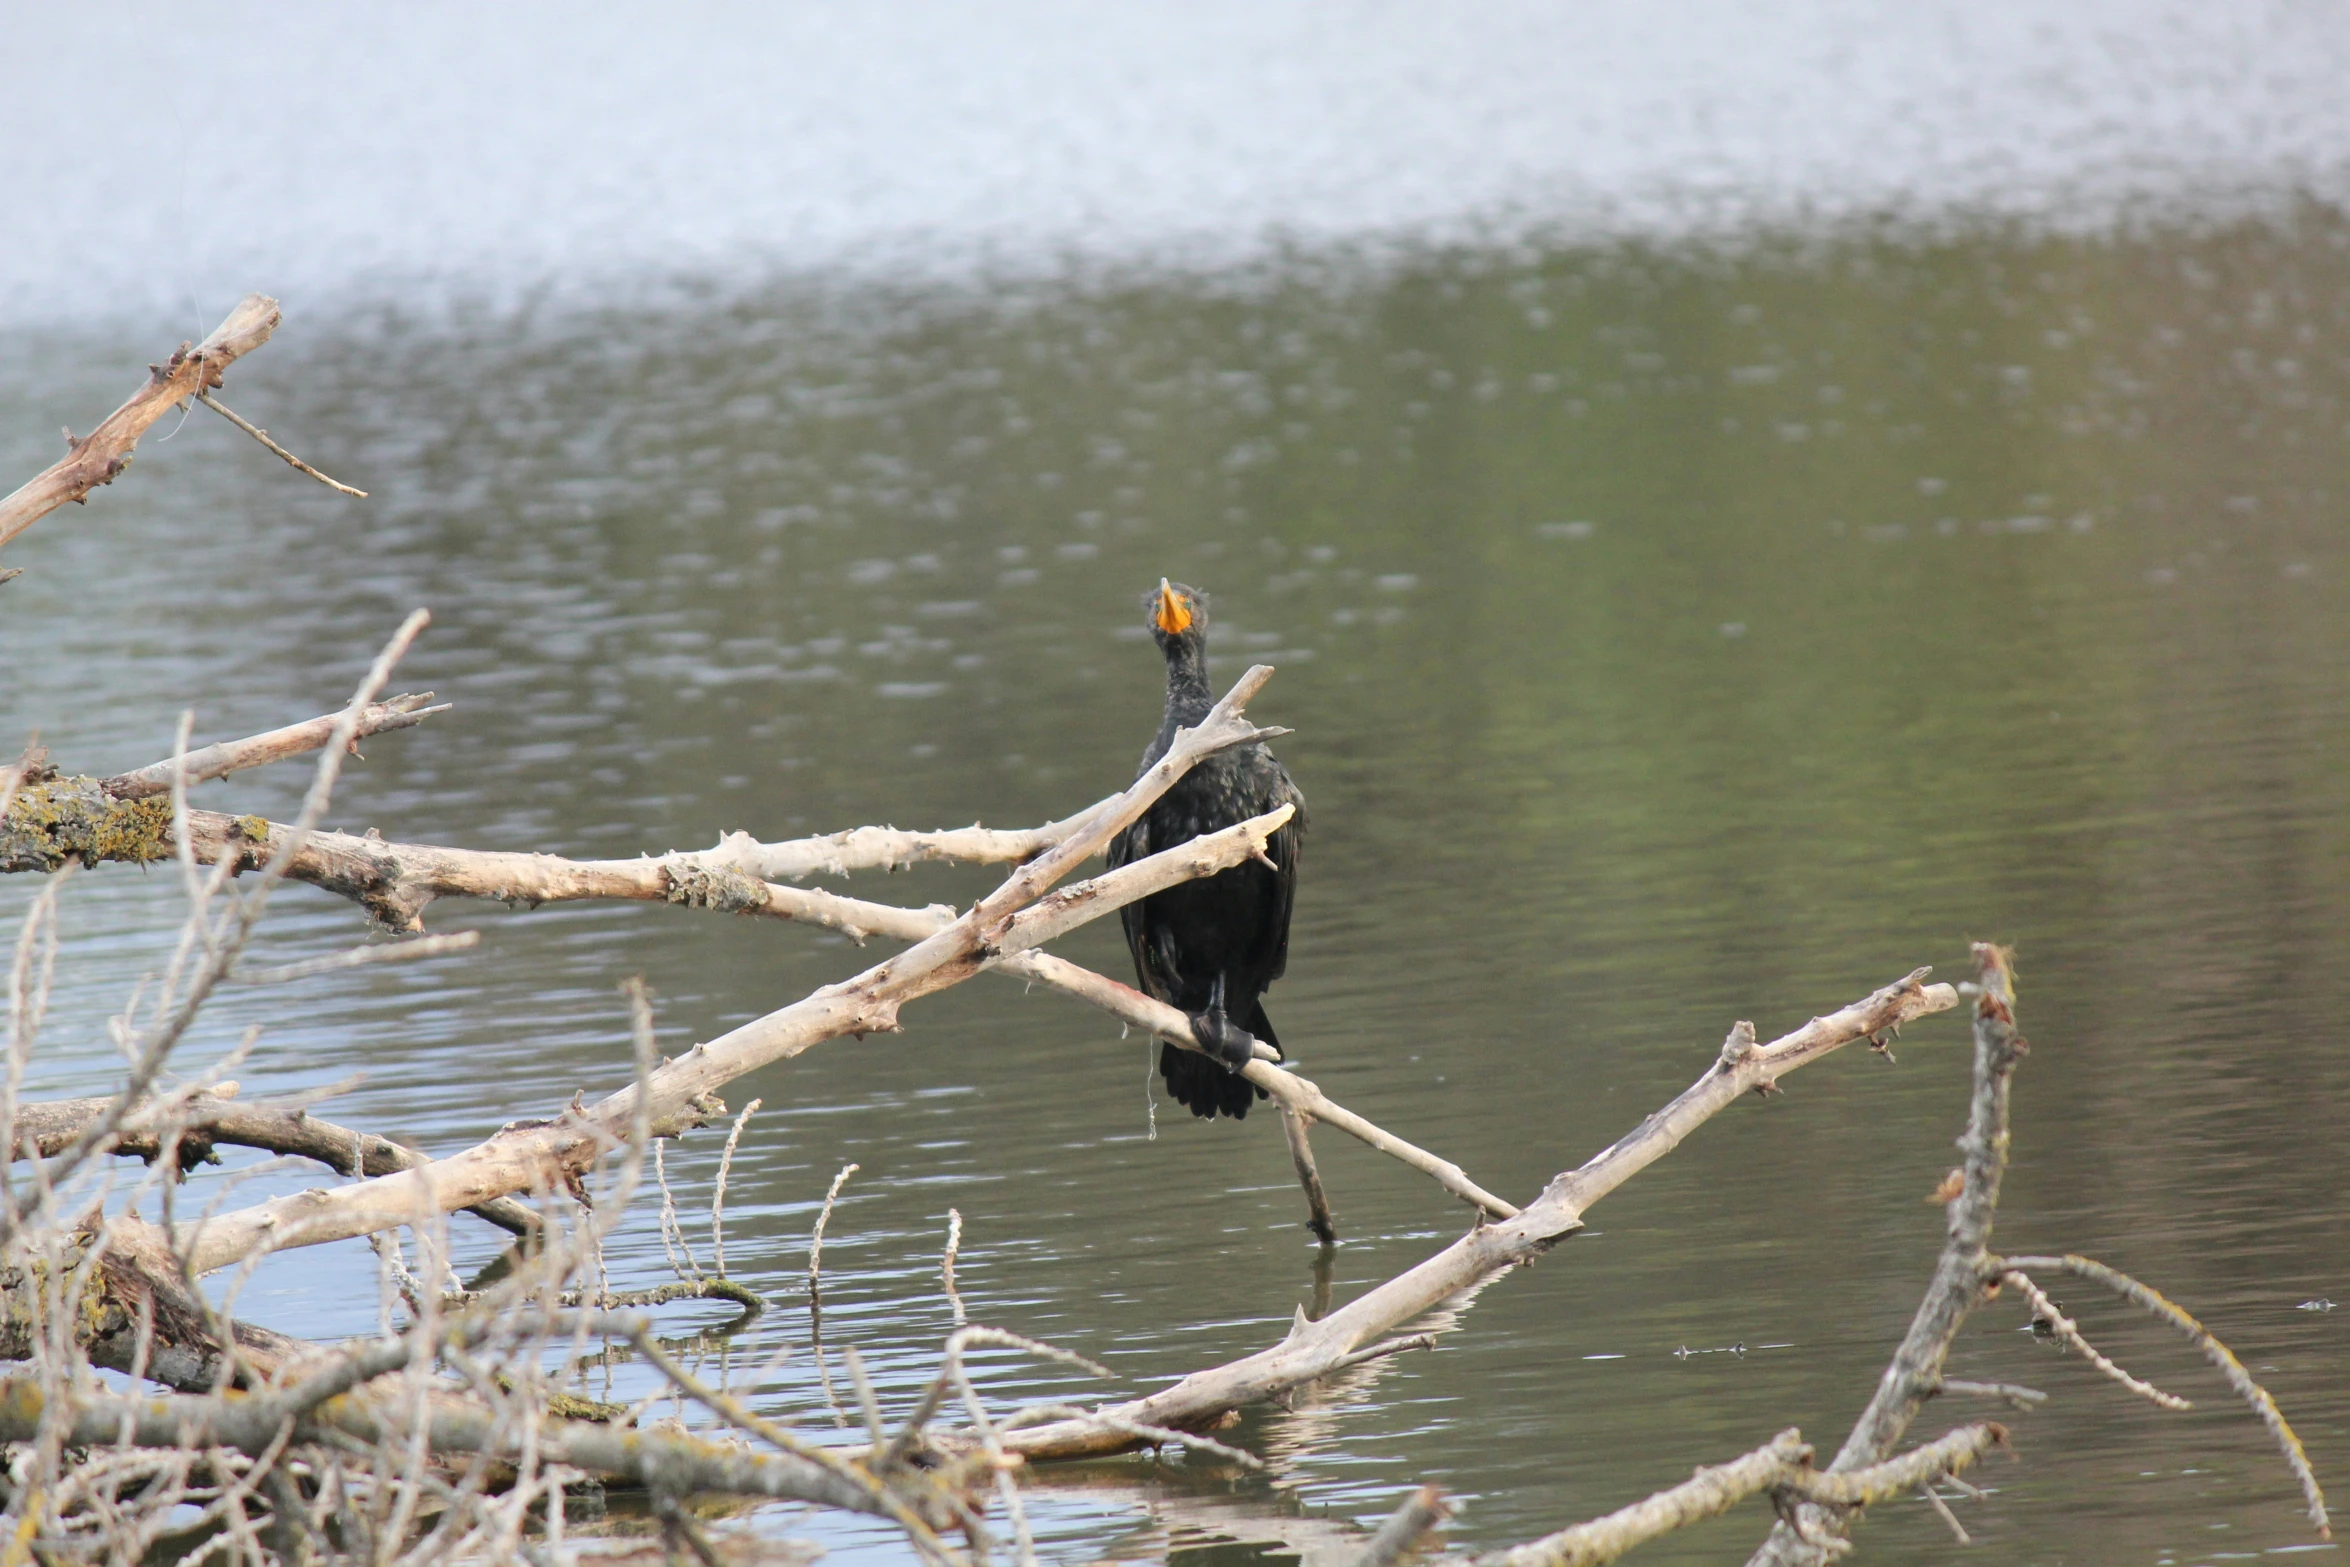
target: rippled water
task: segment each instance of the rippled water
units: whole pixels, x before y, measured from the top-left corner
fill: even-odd
[[[415,1],[389,10],[229,0],[201,7],[113,1],[0,11],[0,208],[29,215],[0,254],[0,321],[111,314],[208,323],[257,282],[297,302],[383,296],[592,301],[691,279],[1056,276],[1065,271],[1205,271],[1282,255],[1418,253],[1436,243],[1743,236],[1762,226],[2010,221],[2093,233],[2127,215],[2255,209],[2307,192],[2350,197],[2350,12],[2304,0],[2075,0],[2059,7],[2018,0],[1651,1],[1634,7],[1491,0],[1464,9],[1354,0],[1196,0],[1183,8],[1048,0],[903,0],[893,6]]]
[[[2350,993],[2350,676],[2350,224],[2312,207],[2279,221],[2073,241],[2030,237],[1447,252],[1379,273],[1275,272],[1250,285],[1029,288],[1015,298],[771,285],[660,309],[300,315],[231,381],[233,405],[374,498],[350,503],[307,485],[210,418],[157,429],[126,479],[12,544],[0,607],[7,722],[90,772],[153,760],[186,702],[214,738],[327,710],[409,607],[438,617],[399,682],[459,703],[425,729],[372,741],[333,816],[396,839],[611,855],[846,826],[1037,822],[1117,787],[1157,720],[1159,672],[1133,605],[1163,572],[1212,589],[1218,669],[1279,666],[1259,705],[1316,813],[1288,974],[1271,1006],[1299,1063],[1335,1097],[1522,1199],[1684,1087],[1740,1016],[1772,1036],[1926,961],[1959,978],[1970,937],[2018,944],[2028,1033],[2003,1241],[2095,1253],[2152,1279],[2231,1340],[2295,1418],[2322,1476],[2350,1485],[2349,1315],[2295,1309],[2350,1294],[2349,1066],[2335,1034]],[[1592,1232],[1457,1308],[1442,1344],[1247,1418],[1233,1438],[1275,1459],[1269,1478],[1171,1458],[1056,1471],[1035,1502],[1055,1559],[1328,1560],[1408,1485],[1429,1478],[1472,1500],[1454,1540],[1497,1545],[1618,1505],[1793,1424],[1831,1445],[1866,1397],[1929,1272],[1967,1070],[1961,1023],[1915,1025],[1890,1063],[1850,1052],[1727,1114],[1592,1215]],[[1465,1215],[1426,1183],[1326,1132],[1317,1143],[1347,1239],[1317,1254],[1272,1119],[1205,1126],[1151,1111],[1146,1047],[1068,1002],[983,979],[910,1010],[904,1036],[831,1044],[734,1087],[766,1101],[734,1165],[729,1265],[783,1305],[726,1355],[734,1376],[797,1340],[760,1407],[832,1430],[802,1297],[808,1227],[834,1169],[859,1162],[825,1244],[827,1352],[854,1344],[902,1404],[953,1322],[935,1270],[950,1206],[965,1219],[960,1281],[971,1315],[1103,1358],[1135,1387],[1249,1350],[1449,1241]],[[781,1004],[865,961],[838,937],[669,909],[441,906],[427,923],[485,933],[470,956],[224,1002],[198,1049],[265,1021],[248,1093],[368,1075],[333,1113],[443,1149],[624,1075],[623,977],[650,979],[670,1049]],[[1962,1371],[2049,1388],[1968,1524],[2002,1562],[2207,1561],[2305,1542],[2290,1484],[2255,1426],[2177,1346],[2078,1292],[2070,1304],[2133,1366],[2198,1398],[2193,1415],[2159,1415],[2049,1354],[1996,1305],[1961,1340]],[[98,1025],[170,929],[174,878],[110,866],[68,892],[69,967],[37,1087],[82,1087],[109,1054]],[[120,396],[152,341],[93,329],[22,340],[0,371],[0,472],[28,473]],[[243,1293],[246,1314],[319,1336],[371,1325],[370,1258],[353,1246],[276,1260]],[[349,906],[297,888],[272,917],[273,952],[323,951],[360,933]],[[1863,1538],[1882,1560],[1961,1559],[1922,1505],[1884,1507]],[[1725,1560],[1762,1532],[1752,1507],[1642,1559]],[[856,889],[908,901],[967,900],[988,877],[927,867]],[[993,1357],[990,1394],[1101,1396],[1074,1373]],[[208,793],[284,816],[300,779],[256,774]],[[776,1516],[862,1559],[897,1556],[880,1534]],[[624,1279],[662,1270],[649,1221],[614,1256]],[[706,1194],[718,1140],[692,1138],[672,1169]],[[1115,929],[1092,928],[1067,953],[1121,973]]]

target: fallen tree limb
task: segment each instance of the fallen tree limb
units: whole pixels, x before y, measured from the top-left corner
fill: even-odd
[[[169,1128],[155,1126],[151,1117],[131,1117],[116,1131],[112,1152],[152,1161],[176,1141],[176,1162],[184,1169],[209,1160],[214,1145],[237,1146],[311,1159],[345,1175],[379,1176],[417,1168],[429,1158],[380,1136],[311,1117],[303,1108],[242,1103],[218,1089],[194,1095],[171,1111]],[[51,1159],[71,1148],[115,1103],[111,1096],[23,1103],[17,1107],[12,1160],[32,1154]],[[538,1218],[525,1204],[501,1197],[468,1210],[518,1236],[537,1232]]]
[[[39,1437],[47,1423],[69,1446],[131,1446],[168,1449],[219,1447],[256,1457],[280,1446],[290,1425],[302,1440],[327,1432],[370,1445],[409,1438],[380,1401],[340,1392],[304,1410],[299,1396],[242,1393],[126,1397],[94,1390],[78,1394],[60,1409],[31,1378],[0,1379],[0,1441],[23,1442]],[[708,1492],[804,1501],[876,1516],[892,1516],[868,1490],[846,1482],[827,1468],[787,1454],[762,1454],[697,1438],[546,1417],[533,1434],[538,1458],[674,1495]],[[424,1437],[433,1453],[484,1455],[512,1462],[524,1457],[522,1434],[504,1430],[493,1411],[436,1400],[424,1424]]]
[[[1623,1509],[1519,1546],[1462,1560],[1462,1567],[1601,1567],[1649,1540],[1724,1512],[1753,1495],[1768,1492],[1782,1511],[1801,1501],[1852,1509],[1886,1500],[1959,1473],[2006,1440],[2004,1427],[1987,1421],[1953,1430],[1936,1441],[1869,1468],[1843,1473],[1813,1470],[1813,1451],[1793,1428],[1781,1433],[1768,1444],[1727,1463],[1698,1470],[1692,1478]]]
[[[148,380],[86,437],[68,437],[69,454],[0,501],[0,547],[63,504],[82,501],[92,489],[109,483],[130,463],[137,441],[154,422],[183,401],[220,386],[227,366],[266,342],[281,319],[277,300],[251,293],[192,351],[184,342],[164,364],[151,366]]]
[[[1699,1081],[1637,1129],[1577,1169],[1556,1177],[1536,1201],[1514,1217],[1479,1226],[1439,1253],[1315,1323],[1299,1318],[1282,1343],[1229,1364],[1189,1375],[1165,1390],[1106,1411],[1134,1423],[1193,1430],[1286,1388],[1327,1375],[1363,1347],[1457,1293],[1537,1257],[1582,1226],[1582,1213],[1738,1098],[1853,1041],[1884,1035],[1915,1018],[1955,1006],[1956,994],[1949,985],[1923,985],[1924,968],[1765,1046],[1754,1045],[1751,1026],[1742,1023]],[[1034,1459],[1083,1457],[1124,1450],[1137,1444],[1112,1429],[1068,1420],[1005,1434],[1006,1447]]]
[[[1993,944],[1975,944],[1979,990],[1973,1020],[1974,1066],[1969,1121],[1959,1144],[1963,1157],[1963,1185],[1947,1206],[1947,1240],[1926,1293],[1868,1405],[1829,1467],[1831,1473],[1861,1469],[1887,1458],[1923,1406],[1938,1390],[1951,1342],[1981,1296],[1984,1265],[2009,1149],[2009,1101],[2012,1076],[2029,1049],[2015,1028],[2013,974],[2009,953]],[[1748,1567],[1819,1567],[1831,1554],[1819,1539],[1842,1539],[1850,1527],[1849,1515],[1807,1503],[1790,1522],[1779,1523],[1751,1559]]]
[[[812,923],[862,939],[875,935],[918,943],[938,935],[959,917],[950,907],[904,908],[755,879],[744,867],[793,874],[907,860],[1016,858],[1066,838],[1069,821],[1014,833],[973,828],[926,834],[867,828],[788,843],[758,844],[742,834],[728,835],[715,850],[627,860],[577,861],[551,855],[447,848],[312,830],[296,844],[290,830],[262,818],[192,810],[184,813],[190,851],[201,864],[254,868],[283,856],[285,876],[351,898],[393,931],[420,931],[422,908],[443,897],[464,897],[533,905],[567,901],[655,901]],[[169,853],[170,818],[154,794],[168,791],[176,758],[109,779],[45,777],[0,818],[0,871],[52,871],[70,861],[152,861]],[[1175,1008],[1074,964],[1028,949],[1059,934],[1035,911],[1009,930],[986,967],[1069,993],[1182,1048],[1198,1048],[1188,1019]],[[1325,1122],[1434,1179],[1454,1196],[1500,1218],[1518,1209],[1475,1184],[1457,1165],[1418,1147],[1329,1100],[1311,1081],[1274,1067],[1272,1049],[1261,1045],[1246,1075],[1292,1115]],[[336,720],[324,718],[190,753],[184,760],[190,783],[315,750]],[[1084,897],[1130,901],[1202,871],[1167,874],[1185,862],[1162,855],[1149,861],[1161,878],[1146,885],[1120,870],[1085,883]],[[372,705],[360,719],[360,734],[410,726],[434,711],[429,694]],[[1315,1213],[1318,1234],[1329,1225],[1326,1197]],[[1053,895],[1053,908],[1068,909],[1075,890]]]
[[[2230,1350],[2186,1312],[2135,1279],[2083,1256],[2000,1257],[1989,1247],[2009,1146],[2009,1097],[2013,1075],[2030,1048],[2016,1030],[2013,956],[1997,945],[1978,942],[1973,949],[1979,976],[1973,1026],[1975,1051],[1972,1099],[1958,1187],[1947,1206],[1948,1237],[1933,1279],[1875,1393],[1827,1472],[1830,1477],[1872,1472],[1897,1445],[1926,1400],[1944,1391],[1988,1391],[2037,1399],[2032,1390],[1947,1382],[1942,1375],[1952,1342],[1972,1311],[2005,1283],[2015,1283],[2037,1319],[2105,1376],[2163,1408],[2184,1410],[2188,1404],[2136,1378],[2098,1351],[2030,1278],[2027,1270],[2066,1271],[2102,1284],[2175,1327],[2213,1364],[2266,1427],[2302,1490],[2309,1517],[2320,1539],[2332,1538],[2322,1491],[2299,1440],[2271,1395],[2255,1382]],[[1851,1506],[1823,1494],[1788,1512],[1750,1559],[1749,1567],[1820,1567],[1842,1548],[1855,1515]]]
[[[1143,811],[1202,756],[1272,735],[1241,718],[1245,704],[1272,676],[1271,668],[1256,665],[1196,727],[1181,732],[1167,756],[1055,845],[942,930],[849,981],[825,989],[694,1048],[650,1075],[646,1108],[655,1135],[666,1134],[693,1103],[741,1075],[842,1035],[896,1030],[901,1006],[966,979],[1004,950],[1013,930],[1057,933],[1117,906],[1096,895],[1065,902],[1019,926],[1022,913]],[[516,1123],[471,1150],[401,1173],[327,1191],[310,1191],[184,1227],[176,1242],[196,1274],[206,1273],[260,1252],[354,1237],[412,1223],[418,1214],[445,1212],[577,1175],[607,1148],[621,1145],[639,1109],[634,1085],[585,1110],[542,1123]],[[1232,864],[1248,855],[1245,834],[1231,840]],[[1185,846],[1169,851],[1196,868],[1200,860]]]
[[[2023,1270],[2062,1271],[2101,1285],[2177,1330],[2220,1374],[2266,1428],[2301,1488],[2309,1518],[2320,1539],[2331,1539],[2330,1522],[2322,1491],[2302,1444],[2273,1397],[2252,1377],[2232,1351],[2190,1314],[2149,1286],[2105,1264],[2071,1253],[2059,1257],[2041,1256],[1995,1258],[1995,1278],[2028,1282]]]
[[[328,714],[240,740],[219,743],[100,781],[99,788],[116,799],[139,799],[169,796],[177,769],[188,786],[315,751],[327,744],[342,714]],[[355,755],[357,740],[417,725],[432,714],[448,711],[453,704],[431,705],[433,693],[404,694],[368,705],[358,716],[350,744]]]

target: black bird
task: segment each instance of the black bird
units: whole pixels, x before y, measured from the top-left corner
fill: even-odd
[[[1123,906],[1122,920],[1142,990],[1186,1012],[1205,1055],[1162,1043],[1159,1071],[1172,1096],[1200,1118],[1244,1117],[1253,1098],[1266,1097],[1237,1073],[1251,1057],[1251,1035],[1280,1051],[1262,1004],[1262,992],[1285,971],[1289,925],[1306,822],[1304,797],[1263,743],[1255,743],[1222,751],[1198,763],[1110,845],[1106,857],[1113,868],[1291,804],[1296,813],[1267,840],[1271,867],[1252,860]],[[1145,771],[1166,754],[1178,730],[1201,723],[1214,704],[1205,673],[1206,595],[1164,579],[1144,600],[1149,626],[1165,657],[1168,685],[1164,718],[1137,771]]]

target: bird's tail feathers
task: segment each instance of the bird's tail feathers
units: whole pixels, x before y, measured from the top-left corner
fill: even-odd
[[[1163,1042],[1160,1057],[1160,1074],[1171,1096],[1198,1118],[1213,1119],[1220,1114],[1236,1119],[1244,1118],[1251,1102],[1262,1094],[1251,1083],[1206,1054]]]

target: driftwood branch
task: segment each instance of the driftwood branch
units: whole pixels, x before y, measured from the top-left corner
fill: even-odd
[[[367,498],[367,492],[337,481],[296,456],[270,437],[266,431],[246,420],[205,392],[199,392],[197,400],[220,415],[293,468],[339,493],[356,498]]]
[[[137,440],[154,422],[183,401],[220,386],[227,366],[265,343],[281,320],[277,301],[261,294],[248,295],[210,335],[192,349],[184,343],[164,364],[150,366],[149,380],[87,436],[69,439],[69,454],[0,501],[0,547],[62,504],[83,500],[92,489],[109,483],[130,463]]]
[[[2267,1429],[2302,1489],[2308,1514],[2320,1539],[2331,1539],[2330,1523],[2323,1493],[2301,1443],[2273,1397],[2251,1377],[2234,1353],[2190,1314],[2139,1280],[2090,1258],[2069,1254],[2060,1257],[2034,1256],[1996,1259],[1997,1276],[2021,1280],[2025,1269],[2066,1272],[2098,1284],[2137,1305],[2181,1333],[2221,1375]]]
[[[165,1114],[128,1117],[114,1135],[112,1152],[152,1161],[170,1151],[181,1169],[210,1161],[212,1148],[220,1145],[244,1147],[314,1160],[344,1175],[380,1176],[417,1168],[429,1158],[382,1137],[318,1119],[301,1107],[237,1102],[232,1088],[197,1093]],[[16,1107],[14,1159],[31,1154],[53,1159],[75,1145],[114,1104],[111,1096],[26,1103]],[[537,1231],[538,1218],[526,1205],[503,1197],[472,1208],[477,1215],[519,1236]]]
[[[1973,949],[1979,975],[1974,1017],[1974,1085],[1958,1189],[1948,1202],[1948,1237],[1933,1279],[1873,1397],[1827,1472],[1831,1476],[1865,1472],[1883,1463],[1927,1400],[1944,1391],[1984,1392],[2027,1404],[2044,1398],[2030,1389],[1945,1381],[1942,1373],[1951,1345],[1970,1313],[2003,1283],[2014,1283],[2039,1321],[2109,1378],[2166,1409],[2185,1409],[2188,1404],[2128,1374],[2097,1350],[2029,1277],[2027,1270],[2066,1271],[2101,1283],[2179,1329],[2225,1377],[2267,1428],[2303,1491],[2309,1515],[2321,1539],[2331,1537],[2323,1495],[2297,1436],[2268,1392],[2252,1379],[2232,1353],[2191,1316],[2145,1285],[2100,1263],[2076,1256],[2003,1258],[1990,1251],[1990,1239],[2009,1148],[2009,1097],[2013,1074],[2030,1048],[2016,1030],[2013,956],[2004,948],[1980,942]],[[1786,1514],[1750,1560],[1749,1567],[1820,1567],[1842,1548],[1854,1516],[1852,1510],[1815,1497]]]
[[[2011,1266],[1996,1280],[2000,1285],[2014,1287],[2023,1295],[2033,1314],[2035,1324],[2130,1393],[2171,1412],[2183,1412],[2193,1407],[2190,1401],[2168,1393],[2136,1377],[2097,1350],[2063,1311],[2028,1275]]]
[[[315,751],[326,745],[343,714],[329,714],[240,740],[218,743],[100,781],[99,788],[116,799],[146,799],[170,795],[176,770],[182,773],[188,786]],[[433,693],[401,695],[368,705],[358,716],[351,739],[352,755],[359,739],[416,725],[432,714],[448,711],[453,704],[432,705]]]
[[[1195,1373],[1158,1393],[1107,1412],[1138,1424],[1194,1429],[1290,1387],[1327,1375],[1362,1348],[1462,1291],[1537,1257],[1582,1226],[1582,1213],[1738,1098],[1847,1044],[1885,1034],[1911,1019],[1952,1007],[1957,997],[1949,985],[1924,985],[1922,968],[1866,998],[1759,1047],[1747,1029],[1745,1049],[1718,1057],[1692,1087],[1634,1131],[1578,1168],[1555,1178],[1536,1201],[1516,1216],[1479,1226],[1444,1250],[1317,1322],[1298,1321],[1280,1344],[1226,1365]],[[1006,1434],[1005,1445],[1034,1459],[1089,1456],[1133,1447],[1133,1440],[1101,1424],[1067,1421]]]
[[[25,1442],[52,1431],[69,1445],[162,1448],[223,1448],[254,1457],[281,1445],[290,1424],[301,1439],[337,1436],[368,1444],[408,1438],[381,1401],[343,1392],[318,1399],[316,1388],[297,1387],[275,1396],[120,1396],[92,1389],[58,1405],[31,1378],[0,1379],[0,1441]],[[549,1417],[539,1422],[535,1437],[538,1459],[621,1479],[670,1495],[710,1492],[806,1501],[857,1512],[890,1516],[870,1492],[805,1459],[783,1454],[759,1454],[708,1440]],[[521,1458],[524,1438],[489,1411],[444,1400],[430,1409],[424,1437],[433,1453],[486,1455],[511,1462]],[[404,1366],[409,1350],[403,1343],[389,1360]]]
[[[1264,735],[1241,716],[1245,704],[1273,676],[1270,668],[1256,665],[1196,727],[1182,731],[1164,758],[1055,845],[942,930],[849,981],[822,990],[690,1050],[650,1075],[646,1111],[657,1135],[693,1104],[743,1074],[842,1035],[895,1030],[902,1005],[958,983],[1024,940],[1046,939],[1118,906],[1104,895],[1073,896],[1040,909],[1031,906],[1140,814],[1201,757]],[[194,1272],[205,1273],[264,1251],[350,1238],[408,1224],[418,1215],[468,1207],[582,1171],[606,1149],[621,1144],[640,1107],[634,1086],[551,1122],[514,1124],[475,1148],[406,1172],[328,1191],[312,1191],[215,1218],[181,1237]],[[1231,864],[1248,855],[1245,833],[1230,837]],[[1201,859],[1185,846],[1170,851],[1199,873]],[[1148,874],[1124,883],[1139,897]]]
[[[738,866],[798,871],[920,859],[1013,858],[1069,836],[1065,821],[1018,833],[972,828],[925,834],[873,828],[766,846],[734,833],[715,850],[622,860],[580,861],[544,854],[458,849],[313,830],[301,836],[261,817],[184,811],[188,846],[197,863],[250,868],[280,860],[285,876],[350,898],[391,931],[420,932],[422,909],[443,897],[462,897],[533,905],[571,901],[648,901],[798,921],[851,934],[917,942],[936,937],[959,918],[950,907],[904,908],[754,878]],[[1128,902],[1198,873],[1243,833],[1260,853],[1265,835],[1287,818],[1278,812],[1058,893],[1014,923],[986,968],[1062,991],[1181,1048],[1198,1049],[1188,1018],[1172,1006],[1062,959],[1031,950],[1068,927],[1050,924],[1084,902]],[[18,811],[0,810],[0,871],[51,871],[71,861],[153,861],[170,853],[171,818],[153,791],[168,791],[174,758],[111,779],[45,778],[26,794]],[[1322,1121],[1432,1178],[1448,1192],[1496,1217],[1512,1217],[1518,1209],[1475,1183],[1458,1167],[1329,1100],[1313,1082],[1272,1065],[1273,1051],[1262,1044],[1246,1075],[1294,1117]],[[193,752],[185,759],[192,782],[316,749],[334,720],[322,719]],[[361,734],[406,727],[435,711],[428,694],[376,704],[361,718]],[[1326,1196],[1313,1216],[1316,1234],[1333,1233]]]
[[[1986,1256],[2009,1149],[2009,1094],[2012,1077],[2028,1047],[2015,1029],[2013,976],[2009,953],[1986,942],[1974,946],[1980,989],[1973,1014],[1974,1070],[1969,1122],[1959,1146],[1964,1158],[1962,1189],[1947,1205],[1947,1238],[1932,1281],[1872,1399],[1828,1469],[1832,1472],[1860,1470],[1887,1458],[1927,1400],[1936,1394],[1952,1340],[1980,1298]],[[1842,1537],[1850,1525],[1847,1514],[1806,1504],[1791,1521],[1777,1525],[1748,1567],[1818,1567],[1831,1553],[1819,1540]]]
[[[1621,1510],[1520,1546],[1471,1558],[1461,1567],[1599,1567],[1662,1535],[1725,1512],[1747,1498],[1767,1491],[1783,1511],[1799,1503],[1849,1510],[1905,1494],[1964,1470],[2007,1439],[2005,1429],[1996,1423],[1986,1422],[1954,1429],[1939,1440],[1878,1464],[1843,1472],[1813,1470],[1813,1452],[1795,1429],[1784,1431],[1766,1445],[1723,1465],[1699,1469],[1692,1478]]]

